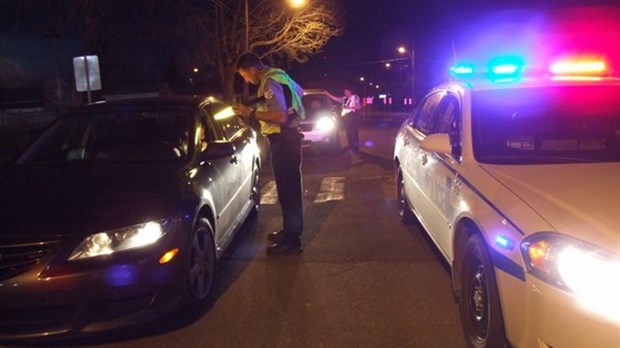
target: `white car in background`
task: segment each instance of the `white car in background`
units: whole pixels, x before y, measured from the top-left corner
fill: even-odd
[[[475,66],[454,66],[452,72],[469,78],[447,82],[430,91],[400,128],[396,137],[394,155],[401,220],[405,223],[419,221],[452,268],[453,291],[458,302],[465,335],[470,347],[620,347],[620,79],[611,77],[607,62],[578,60],[552,63],[543,74],[530,74],[528,67],[500,61],[478,74]]]
[[[298,129],[304,136],[302,143],[303,147],[312,147],[318,150],[324,150],[330,152],[337,152],[341,147],[339,135],[340,123],[338,114],[336,109],[338,106],[333,103],[330,98],[325,95],[322,90],[312,89],[304,90],[304,94],[302,100],[306,113],[306,118],[300,122]]]

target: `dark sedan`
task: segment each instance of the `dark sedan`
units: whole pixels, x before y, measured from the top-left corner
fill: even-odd
[[[190,97],[157,97],[103,102],[76,109],[58,118],[13,164],[2,169],[0,175],[0,339],[21,339],[56,336],[73,336],[142,324],[183,306],[197,308],[206,304],[212,286],[216,261],[248,216],[258,211],[260,196],[259,174],[261,165],[256,133],[231,111],[230,107],[212,98]]]

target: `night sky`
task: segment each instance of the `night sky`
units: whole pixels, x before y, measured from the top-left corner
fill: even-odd
[[[612,27],[617,26],[615,35],[601,46],[617,51],[620,44],[620,19],[617,1],[597,0],[550,0],[544,1],[516,0],[472,0],[466,1],[444,0],[339,0],[345,11],[345,34],[331,40],[325,48],[323,55],[318,56],[309,64],[294,67],[293,72],[305,79],[308,69],[313,76],[324,76],[323,82],[312,79],[310,83],[332,89],[338,86],[355,84],[361,76],[379,81],[384,62],[402,58],[395,49],[401,45],[415,48],[416,63],[416,74],[420,82],[415,94],[420,94],[447,77],[448,68],[456,58],[460,60],[470,54],[474,45],[481,37],[490,33],[495,37],[495,42],[488,42],[490,47],[499,48],[507,42],[518,41],[518,35],[528,35],[527,31],[548,21],[562,11],[575,8],[616,6]],[[383,78],[394,81],[402,78],[403,64],[408,65],[406,61],[392,62],[392,72],[387,72]]]
[[[447,0],[334,0],[342,6],[345,31],[343,35],[330,40],[323,52],[304,64],[294,64],[288,67],[294,77],[306,88],[324,88],[337,93],[344,84],[358,88],[357,94],[370,93],[368,85],[363,86],[358,82],[361,76],[385,87],[389,82],[391,91],[385,90],[376,92],[403,93],[411,85],[408,81],[410,70],[409,61],[398,54],[397,47],[403,45],[415,49],[415,65],[417,85],[416,94],[421,94],[446,77],[447,69],[456,57],[462,58],[472,46],[471,41],[482,33],[491,33],[499,39],[492,22],[521,23],[517,31],[508,35],[514,35],[540,21],[540,17],[560,8],[583,6],[618,6],[617,1],[599,0],[472,0],[465,1]],[[53,48],[43,43],[50,38],[40,37],[38,49],[31,50],[25,58],[47,56]],[[0,54],[19,48],[0,32]],[[617,49],[620,36],[615,36],[615,43],[607,42],[608,47]],[[38,63],[42,68],[51,63],[49,59],[43,61],[39,58]],[[386,70],[384,65],[389,60],[392,64],[391,71]],[[620,18],[616,15],[615,22],[620,29]]]

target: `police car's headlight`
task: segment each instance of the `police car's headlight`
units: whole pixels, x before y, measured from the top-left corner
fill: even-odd
[[[522,251],[529,272],[533,275],[546,282],[570,292],[577,296],[587,307],[616,321],[620,316],[620,262],[619,256],[584,241],[563,235],[552,233],[539,233],[526,238],[522,245]]]
[[[124,228],[93,234],[85,238],[71,254],[68,260],[76,260],[90,258],[122,251],[144,247],[154,243],[165,235],[165,227],[169,221],[163,220],[161,221],[153,221]]]
[[[320,116],[317,121],[315,127],[316,129],[321,131],[326,132],[333,130],[335,126],[335,121],[329,116]]]

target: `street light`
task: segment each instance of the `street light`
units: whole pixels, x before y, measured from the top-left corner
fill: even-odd
[[[307,0],[288,0],[289,6],[290,6],[295,9],[300,8],[305,6],[307,2]]]
[[[411,72],[411,91],[412,101],[416,100],[415,99],[415,54],[414,50],[408,50],[405,46],[401,46],[397,48],[399,54],[405,55],[405,54],[410,58]]]

